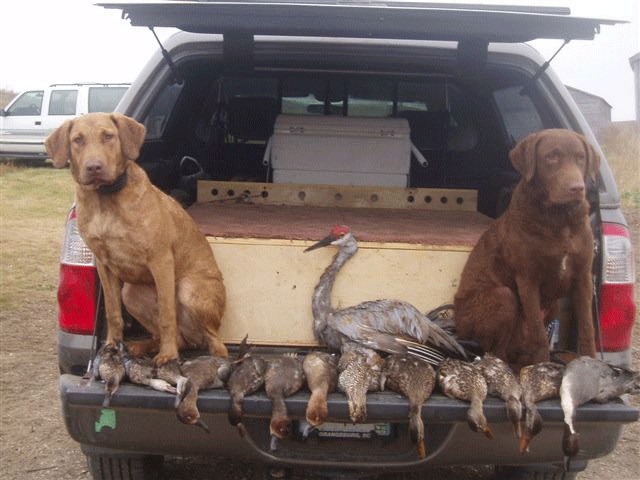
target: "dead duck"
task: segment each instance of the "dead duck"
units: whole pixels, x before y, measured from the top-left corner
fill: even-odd
[[[177,394],[177,391],[175,387],[165,380],[157,378],[156,366],[155,363],[151,357],[139,357],[135,358],[127,358],[125,361],[125,368],[126,374],[130,382],[140,385],[148,386],[155,390],[173,394]]]
[[[307,354],[303,361],[303,369],[306,379],[308,387],[311,393],[306,410],[306,418],[307,424],[302,435],[306,438],[312,430],[318,427],[326,421],[328,415],[327,394],[336,391],[338,378],[337,368],[338,362],[338,355],[326,352],[315,351]]]
[[[439,384],[444,394],[451,398],[462,400],[471,403],[467,413],[467,422],[472,431],[481,432],[489,439],[493,439],[493,434],[488,424],[485,416],[483,412],[483,403],[486,397],[488,389],[486,382],[479,367],[473,364],[459,360],[450,358],[445,360],[439,365],[437,377]]]
[[[156,367],[156,377],[161,380],[163,380],[176,387],[176,394],[175,407],[177,407],[182,397],[185,386],[188,380],[182,373],[178,360],[171,360],[161,365]]]
[[[535,403],[545,399],[555,398],[559,396],[559,391],[565,366],[558,363],[550,362],[544,362],[537,364],[523,367],[520,371],[519,377],[522,390],[522,399],[525,411],[525,417],[519,444],[519,449],[520,453],[525,453],[529,451],[529,444],[533,437],[539,433],[542,427],[542,420]]]
[[[521,400],[522,394],[522,389],[517,376],[507,363],[494,355],[487,353],[479,360],[476,363],[480,368],[488,388],[488,395],[500,398],[505,401],[508,419],[513,425],[515,438],[521,438],[521,428],[522,406]]]
[[[560,388],[561,405],[564,413],[564,431],[562,445],[564,454],[569,458],[574,457],[579,452],[579,436],[574,426],[575,412],[577,407],[591,400],[600,403],[605,403],[626,393],[633,394],[640,394],[640,378],[639,373],[620,367],[610,365],[600,360],[586,356],[582,356],[570,362],[564,372]]]
[[[241,424],[243,412],[242,409],[242,402],[245,396],[253,393],[259,390],[264,384],[264,378],[266,367],[266,362],[261,356],[247,355],[239,360],[231,373],[227,382],[227,386],[231,399],[231,407],[228,415],[229,421],[233,426],[238,426],[240,433],[243,434],[243,428]]]
[[[338,364],[338,387],[346,396],[348,401],[349,415],[352,422],[357,423],[366,420],[367,415],[366,400],[367,391],[378,391],[380,387],[380,377],[384,361],[378,353],[371,349],[353,342],[348,342],[342,345],[342,352]]]
[[[114,394],[118,389],[121,382],[126,376],[125,364],[126,358],[124,345],[121,341],[116,344],[104,344],[98,352],[95,360],[97,371],[97,376],[101,379],[105,381],[105,397],[103,403],[103,407],[108,407]]]
[[[272,402],[272,414],[270,424],[271,443],[270,447],[272,451],[277,450],[277,446],[278,440],[285,438],[290,434],[291,426],[291,422],[288,416],[285,398],[299,391],[304,385],[305,377],[302,365],[303,358],[295,355],[285,355],[268,360],[265,371],[264,380],[266,394]]]
[[[188,379],[181,388],[180,399],[176,411],[176,415],[181,422],[188,425],[195,425],[202,428],[209,434],[209,428],[200,417],[199,411],[197,407],[198,394],[200,390],[209,389],[222,388],[231,373],[231,362],[226,358],[208,355],[204,355],[184,362],[180,367],[182,375]]]
[[[380,390],[388,389],[406,396],[409,402],[409,426],[412,440],[417,446],[417,452],[420,459],[426,458],[426,447],[424,439],[424,424],[422,418],[422,407],[433,391],[436,380],[436,372],[430,364],[418,358],[409,355],[395,354],[386,358],[382,372]]]

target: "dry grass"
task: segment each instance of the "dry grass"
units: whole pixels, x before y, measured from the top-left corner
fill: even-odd
[[[0,108],[4,108],[18,93],[10,90],[0,89]]]
[[[601,145],[613,172],[622,197],[623,205],[629,207],[640,207],[640,123],[636,122],[612,123],[601,139]]]
[[[45,168],[34,169],[17,167],[10,165],[0,165],[0,202],[2,206],[0,213],[0,312],[49,299],[55,294],[57,279],[58,260],[66,214],[74,199],[74,187],[68,171]]]

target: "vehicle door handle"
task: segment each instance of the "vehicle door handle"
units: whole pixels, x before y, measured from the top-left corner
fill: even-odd
[[[39,125],[37,126],[41,125],[41,121],[35,121],[35,125]]]

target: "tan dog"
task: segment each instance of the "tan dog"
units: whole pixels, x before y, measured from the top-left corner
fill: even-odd
[[[130,313],[153,335],[151,341],[131,342],[127,344],[130,355],[158,352],[154,360],[160,365],[177,358],[180,348],[208,348],[212,354],[227,356],[227,349],[217,335],[225,304],[225,292],[221,275],[208,242],[191,218],[178,203],[152,185],[144,170],[135,163],[145,136],[145,126],[121,114],[94,113],[82,116],[65,122],[46,138],[46,148],[56,167],[63,167],[70,161],[71,172],[76,183],[76,209],[79,232],[96,257],[97,268],[104,292],[107,323],[107,343],[112,344],[123,340],[122,301]]]
[[[481,237],[466,263],[455,299],[456,327],[461,338],[479,341],[483,349],[509,362],[514,368],[549,360],[548,340],[545,327],[558,313],[558,300],[569,294],[578,330],[578,351],[582,354],[595,356],[595,345],[592,312],[592,284],[593,236],[588,217],[589,205],[585,198],[585,180],[588,175],[595,179],[599,166],[599,157],[583,136],[567,130],[551,129],[529,135],[510,152],[510,160],[523,177],[514,191],[509,208]]]

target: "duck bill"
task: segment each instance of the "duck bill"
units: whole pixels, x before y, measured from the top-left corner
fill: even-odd
[[[277,451],[279,439],[275,435],[271,435],[270,444],[270,450],[273,452]]]
[[[304,428],[302,433],[302,437],[305,439],[307,438],[315,432],[317,431],[317,427],[308,423],[307,423]]]
[[[529,446],[531,439],[531,437],[526,433],[525,433],[520,437],[519,446],[519,451],[522,455],[529,452]]]
[[[520,439],[522,436],[522,429],[521,425],[519,421],[514,421],[513,423],[514,435],[516,439]]]
[[[305,249],[304,251],[305,253],[310,251],[330,245],[334,240],[334,239],[335,238],[330,235]]]
[[[417,454],[419,459],[425,459],[427,455],[426,445],[424,441],[425,440],[422,440],[418,442],[417,449]]]
[[[202,419],[198,419],[196,423],[194,425],[198,427],[203,429],[206,433],[210,434],[210,432],[209,428],[206,424]]]
[[[494,435],[492,431],[488,425],[483,431],[484,436],[492,441],[494,439]]]

